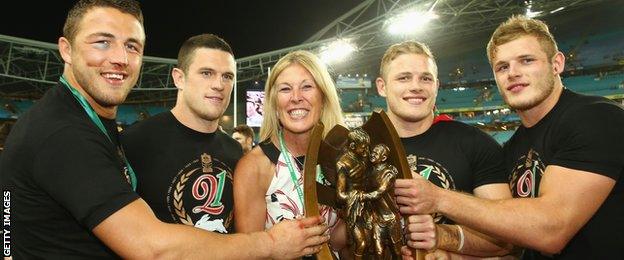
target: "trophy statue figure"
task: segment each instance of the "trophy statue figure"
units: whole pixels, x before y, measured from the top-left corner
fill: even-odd
[[[336,163],[336,170],[338,175],[337,184],[337,199],[339,203],[344,204],[345,216],[349,234],[349,241],[354,251],[355,259],[361,259],[371,244],[372,219],[363,197],[366,189],[365,183],[367,175],[369,162],[368,161],[370,141],[369,135],[363,129],[356,129],[348,133],[348,140],[343,153],[341,154]]]
[[[323,125],[318,123],[313,130],[304,165],[304,180],[305,214],[309,216],[319,215],[318,203],[340,209],[342,218],[347,223],[349,244],[356,259],[400,259],[400,248],[405,245],[402,234],[401,217],[394,198],[394,183],[397,178],[412,178],[405,152],[397,133],[384,111],[375,111],[362,127],[351,130],[339,125],[331,129],[323,139]],[[316,255],[317,259],[328,260],[336,258],[325,244]],[[415,250],[416,259],[424,259],[424,251]],[[321,174],[326,183],[319,183],[317,174]]]
[[[375,190],[364,195],[364,200],[371,200],[372,219],[373,225],[373,235],[376,255],[378,259],[386,259],[386,254],[392,256],[392,259],[397,259],[401,257],[401,252],[400,248],[403,243],[402,231],[400,219],[401,217],[392,193],[398,172],[397,168],[386,161],[389,153],[389,148],[384,144],[378,144],[372,149],[371,153],[370,160],[373,165],[371,176],[372,181],[370,184]],[[386,248],[390,248],[391,252],[386,252]]]
[[[391,193],[398,171],[393,165],[387,163],[389,148],[383,144],[378,144],[370,151],[370,138],[364,130],[357,128],[348,133],[348,140],[344,150],[336,163],[337,177],[337,199],[339,203],[344,204],[345,220],[348,226],[350,244],[354,253],[355,259],[363,259],[364,254],[374,254],[376,259],[396,259],[400,257],[400,248],[402,244],[402,235],[400,221],[400,214]],[[369,167],[369,161],[368,156],[373,167]]]

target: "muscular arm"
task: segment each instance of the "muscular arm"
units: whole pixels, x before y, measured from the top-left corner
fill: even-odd
[[[462,225],[461,229],[464,236],[464,242],[461,250],[457,250],[460,244],[460,235],[457,225],[434,225],[433,220],[430,215],[412,215],[408,220],[409,223],[408,228],[411,240],[408,245],[416,248],[430,250],[433,248],[443,249],[449,252],[475,256],[499,256],[507,254],[513,249],[513,245],[503,242]],[[474,195],[481,198],[490,199],[509,199],[511,196],[507,184],[486,184],[478,187],[474,189]]]
[[[469,199],[464,205],[465,196],[450,196],[441,200],[440,209],[449,217],[483,232],[494,234],[515,244],[530,247],[546,253],[559,253],[568,242],[594,214],[606,198],[615,184],[615,180],[608,177],[587,172],[569,169],[557,166],[548,166],[541,181],[539,197],[534,199],[522,199],[491,201],[479,201]],[[465,212],[473,212],[472,210],[483,210],[478,218],[466,216]],[[463,213],[451,206],[459,201],[464,207]]]
[[[509,254],[514,246],[510,244],[484,234],[478,232],[465,226],[461,226],[465,237],[463,248],[459,253],[476,256],[499,256]],[[504,183],[497,183],[495,184],[488,184],[477,187],[472,191],[475,197],[493,200],[502,199],[512,199],[508,184]],[[451,250],[454,252],[457,250]]]
[[[314,225],[321,220],[306,219],[306,223],[293,221],[288,222],[267,232],[258,232],[246,234],[240,234],[222,235],[206,231],[189,226],[163,223],[158,220],[149,207],[141,198],[127,205],[104,220],[93,229],[93,233],[110,248],[124,259],[194,259],[208,257],[214,259],[253,259],[273,257],[288,258],[311,253],[316,251],[318,242],[327,240],[327,236],[309,236],[313,234],[320,234],[326,229],[321,225]],[[304,242],[310,246],[296,246],[294,251],[301,250],[301,254],[289,252],[292,245],[283,244],[284,240],[279,236],[293,236],[288,239],[303,241],[308,240],[313,243]],[[293,234],[292,229],[302,230],[306,234],[303,238]],[[304,230],[303,226],[315,226]]]
[[[514,244],[535,249],[542,252],[553,254],[562,250],[569,241],[594,214],[604,201],[615,185],[615,180],[605,176],[583,171],[551,165],[547,167],[540,183],[540,192],[537,198],[493,200],[472,197],[468,195],[441,189],[421,179],[403,180],[397,180],[396,187],[397,200],[402,202],[401,212],[409,214],[439,212],[459,223],[469,226],[480,232],[491,234]]]
[[[270,184],[273,171],[273,166],[258,146],[241,159],[237,165],[235,171],[233,183],[234,197],[234,218],[237,232],[244,232],[261,231],[265,229],[265,224],[267,211],[266,207],[265,194]]]

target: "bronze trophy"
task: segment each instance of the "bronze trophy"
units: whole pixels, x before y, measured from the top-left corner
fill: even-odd
[[[396,178],[412,178],[405,152],[397,133],[385,112],[381,110],[373,112],[370,118],[362,127],[351,130],[339,125],[330,130],[324,140],[322,136],[324,126],[318,123],[313,130],[304,165],[304,191],[306,216],[319,216],[318,203],[342,210],[341,218],[346,222],[350,247],[356,259],[400,259],[400,248],[405,244],[401,224],[401,216],[394,200],[394,182]],[[326,243],[317,255],[317,259],[322,260],[335,259]],[[322,172],[326,185],[317,182],[317,168]],[[418,249],[415,253],[416,259],[424,259],[424,252]]]

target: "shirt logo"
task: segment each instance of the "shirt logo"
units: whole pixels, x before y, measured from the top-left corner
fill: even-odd
[[[509,183],[512,194],[516,197],[524,198],[531,197],[536,197],[538,194],[539,182],[544,172],[545,167],[538,152],[531,149],[526,154],[518,158],[512,170]]]
[[[211,231],[215,231],[223,233],[227,233],[232,221],[232,208],[224,201],[226,193],[229,200],[231,199],[232,187],[232,174],[230,169],[224,164],[217,160],[214,160],[210,155],[203,153],[199,158],[186,165],[175,177],[169,189],[169,193],[167,197],[168,206],[173,218],[179,222],[187,225],[191,225]]]

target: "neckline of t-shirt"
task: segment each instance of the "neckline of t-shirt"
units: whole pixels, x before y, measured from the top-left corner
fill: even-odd
[[[217,132],[221,131],[218,129],[213,132],[209,133],[206,133],[200,132],[188,127],[183,124],[175,117],[171,111],[167,111],[168,115],[169,118],[170,116],[170,120],[174,122],[176,127],[177,128],[186,133],[192,136],[194,136],[200,138],[209,138],[215,136]]]
[[[104,126],[106,130],[109,135],[113,134],[115,135],[110,137],[115,138],[114,145],[118,145],[119,141],[118,140],[119,133],[117,130],[117,123],[116,118],[111,119],[103,117],[96,113],[98,117]],[[78,112],[88,118],[88,116],[83,108],[80,104],[78,100],[73,96],[70,90],[65,87],[59,82],[57,86],[62,96],[72,101],[71,103]],[[93,126],[97,129],[97,127],[93,122]],[[99,129],[98,132],[102,132]],[[114,131],[116,132],[109,132]]]
[[[571,91],[564,87],[557,102],[553,108],[539,121],[534,125],[530,127],[524,127],[523,125],[521,126],[527,130],[538,129],[547,122],[551,120],[549,119],[555,114],[564,106],[569,103],[569,101],[573,93]]]
[[[103,117],[99,115],[98,116],[100,120],[101,120],[103,124],[109,124],[113,125],[111,124],[117,125],[116,119],[111,119]]]
[[[441,121],[434,124],[433,124],[424,132],[423,133],[407,137],[401,137],[400,139],[403,141],[411,142],[415,142],[419,140],[421,140],[433,134],[434,131],[433,130],[434,128],[438,128],[440,124],[441,125],[447,122],[453,122],[451,121]]]

